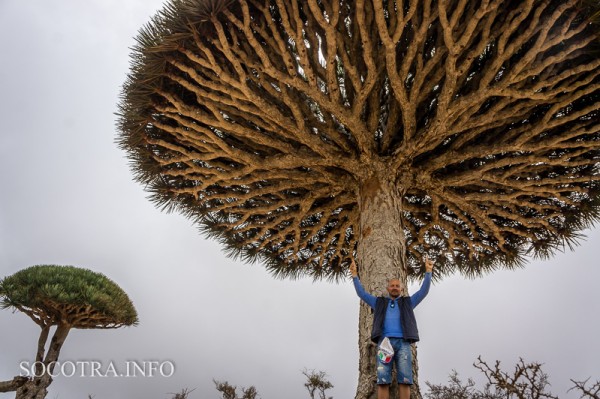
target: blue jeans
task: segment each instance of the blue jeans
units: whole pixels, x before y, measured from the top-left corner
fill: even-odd
[[[390,342],[394,350],[394,354],[392,360],[388,363],[384,363],[377,357],[377,385],[386,385],[392,383],[392,365],[396,364],[397,380],[399,384],[413,385],[412,364],[412,350],[410,342],[407,341],[402,338],[397,338],[389,337]]]

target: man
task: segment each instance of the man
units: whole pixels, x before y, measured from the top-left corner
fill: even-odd
[[[419,290],[410,297],[404,295],[406,287],[396,278],[389,280],[387,288],[389,297],[375,297],[365,291],[358,277],[356,264],[353,259],[350,266],[350,270],[357,295],[374,310],[373,326],[371,340],[380,346],[387,336],[394,351],[392,359],[387,359],[383,356],[377,356],[377,371],[378,399],[389,399],[389,387],[391,382],[392,364],[396,365],[397,378],[399,385],[399,399],[410,399],[410,387],[413,383],[412,368],[412,356],[411,343],[419,341],[417,326],[413,309],[422,301],[429,291],[433,266],[433,260],[426,259],[425,266],[426,271],[424,280]]]

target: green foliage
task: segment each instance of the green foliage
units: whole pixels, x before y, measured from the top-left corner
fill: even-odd
[[[478,388],[474,380],[470,378],[464,383],[456,371],[451,371],[447,384],[434,384],[426,382],[428,390],[423,397],[426,399],[559,399],[547,390],[550,386],[547,375],[543,372],[541,364],[536,362],[526,362],[521,358],[512,371],[505,371],[500,366],[500,362],[496,361],[492,367],[479,357],[474,364],[475,368],[482,372],[487,381],[482,388]],[[333,388],[333,384],[328,380],[326,372],[305,369],[302,373],[306,378],[305,384],[311,399],[334,399],[326,396],[326,390]],[[254,386],[247,389],[242,389],[243,397],[237,398],[236,387],[226,382],[213,381],[217,390],[221,394],[223,399],[256,399],[257,392]],[[600,399],[600,380],[590,384],[589,378],[583,381],[571,380],[574,385],[570,390],[579,393],[581,399]],[[191,391],[185,389],[180,393],[176,394],[172,399],[186,399]]]
[[[306,381],[304,384],[309,394],[311,399],[332,399],[332,397],[326,397],[326,390],[333,388],[333,384],[327,379],[327,374],[322,371],[308,370],[306,369],[301,372],[306,377]],[[216,390],[221,393],[223,399],[256,399],[258,394],[257,389],[253,386],[246,388],[241,388],[242,396],[238,398],[237,387],[232,385],[227,381],[218,381],[213,379]],[[171,399],[186,399],[187,397],[187,389],[181,392],[186,394],[184,395],[175,396]]]
[[[258,394],[256,388],[252,386],[248,388],[242,388],[242,396],[240,397],[237,396],[237,387],[230,385],[227,381],[223,382],[213,380],[217,391],[222,394],[222,399],[256,399]]]
[[[307,380],[304,385],[309,393],[311,399],[332,399],[332,397],[326,397],[326,391],[334,387],[332,383],[327,379],[327,374],[323,371],[305,370],[301,373],[303,373]]]
[[[489,383],[485,386],[483,391],[478,390],[473,379],[469,378],[467,382],[463,382],[456,371],[453,371],[449,376],[447,385],[426,383],[430,391],[425,395],[426,399],[503,399],[500,394],[490,391]]]
[[[187,399],[189,395],[193,390],[194,389],[190,390],[186,388],[184,389],[182,389],[181,392],[175,393],[172,399]]]
[[[14,308],[24,312],[34,319],[38,324],[53,325],[63,322],[73,323],[73,328],[100,328],[119,327],[125,325],[136,325],[138,321],[137,313],[129,297],[118,285],[102,274],[86,269],[69,266],[45,265],[37,265],[22,270],[0,281],[0,309]]]
[[[483,373],[487,381],[483,389],[479,389],[470,377],[465,384],[459,377],[456,371],[450,373],[448,384],[433,384],[426,381],[429,391],[424,395],[424,399],[553,399],[560,399],[548,391],[550,384],[541,364],[536,362],[526,362],[521,358],[512,371],[505,371],[500,366],[500,362],[496,361],[492,367],[479,357],[473,366]],[[589,386],[589,379],[582,381],[570,380],[575,385],[568,391],[577,391],[582,399],[600,399],[600,380]]]

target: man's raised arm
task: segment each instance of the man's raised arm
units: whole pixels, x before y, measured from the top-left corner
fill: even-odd
[[[357,268],[356,264],[352,258],[350,268],[350,272],[352,276],[355,289],[358,296],[367,304],[372,308],[375,308],[376,297],[366,292],[360,281],[358,277]]]
[[[417,306],[425,297],[428,294],[431,282],[432,273],[433,267],[433,260],[426,258],[425,261],[425,269],[426,271],[424,279],[420,288],[416,293],[411,296],[411,303],[413,308]]]

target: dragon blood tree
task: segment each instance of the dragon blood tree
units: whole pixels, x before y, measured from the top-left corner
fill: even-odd
[[[60,351],[71,329],[111,329],[126,326],[137,325],[138,321],[137,313],[127,294],[115,283],[103,275],[89,270],[70,266],[40,265],[27,268],[0,280],[0,308],[11,308],[23,312],[41,327],[36,356],[35,375],[26,382],[15,377],[12,383],[4,383],[8,390],[16,391],[16,399],[41,399],[46,397],[48,387],[52,381],[51,375],[58,359]],[[51,340],[46,352],[46,345],[52,326],[56,326]]]
[[[557,249],[574,244],[581,231],[598,219],[600,200],[600,57],[597,28],[592,22],[597,1],[588,6],[580,0],[236,0],[172,0],[140,31],[120,103],[119,144],[129,155],[137,180],[148,186],[157,205],[186,215],[233,254],[247,260],[261,260],[275,276],[338,280],[346,277],[351,257],[356,255],[366,290],[381,292],[392,275],[405,282],[423,277],[423,256],[436,259],[435,279],[458,272],[470,278],[496,269],[522,266],[527,255],[548,257]],[[373,349],[369,344],[370,314],[362,304],[359,321],[360,369],[357,398],[375,397]]]

